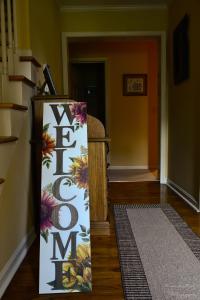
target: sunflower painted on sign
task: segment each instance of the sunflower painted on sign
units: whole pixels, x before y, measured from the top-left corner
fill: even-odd
[[[66,184],[69,185],[75,184],[79,189],[83,189],[87,190],[88,188],[88,159],[87,148],[86,148],[82,146],[80,148],[81,151],[81,155],[76,157],[70,157],[70,159],[72,162],[72,163],[69,167],[69,173],[72,175],[68,177],[67,180]]]
[[[72,162],[72,164],[70,167],[70,172],[74,178],[75,182],[78,188],[82,189],[87,189],[88,187],[88,157],[86,156],[81,156],[79,157],[71,158]]]
[[[45,124],[43,128],[42,141],[42,164],[49,168],[50,166],[52,154],[53,150],[54,152],[55,146],[55,139],[47,132],[49,127],[49,124]]]
[[[87,211],[89,208],[89,195],[88,188],[89,190],[88,183],[88,149],[82,146],[81,145],[80,150],[81,155],[76,157],[70,157],[71,162],[73,163],[69,166],[69,170],[70,176],[67,177],[65,185],[72,186],[70,185],[75,185],[80,189],[84,189],[85,210]]]
[[[77,260],[72,260],[69,254],[68,261],[62,264],[62,284],[64,289],[69,291],[73,291],[88,292],[92,290],[92,283],[91,262],[91,252],[90,243],[82,243],[84,244],[79,244],[76,249],[77,256]],[[49,285],[54,286],[54,282],[49,282]]]

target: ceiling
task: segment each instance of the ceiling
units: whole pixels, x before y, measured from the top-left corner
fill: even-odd
[[[75,7],[94,6],[114,6],[112,7],[119,6],[143,6],[141,5],[148,6],[163,5],[167,5],[173,0],[58,0],[60,6],[71,7]]]

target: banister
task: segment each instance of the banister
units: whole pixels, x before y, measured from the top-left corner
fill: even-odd
[[[11,1],[13,0],[6,0],[7,6],[7,26],[8,30],[7,34],[8,46],[7,52],[8,60],[8,74],[13,74],[14,72],[14,53],[13,49],[14,45],[13,40],[13,35],[12,12],[12,8]]]
[[[17,30],[17,23],[16,8],[16,0],[13,1],[13,0],[12,1],[13,15],[13,39],[14,43],[13,48],[14,46],[14,53],[18,47],[18,43]]]
[[[5,19],[5,7],[4,2],[5,1],[1,0],[0,5],[1,22],[1,41],[2,57],[2,74],[7,74],[7,57],[6,40],[6,36]]]
[[[7,15],[8,25],[7,23],[8,27],[8,47],[11,48],[13,47],[12,27],[12,23],[11,10],[11,0],[7,0]]]

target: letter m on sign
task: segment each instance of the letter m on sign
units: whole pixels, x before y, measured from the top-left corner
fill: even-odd
[[[88,169],[87,119],[86,107],[86,103],[82,102],[51,103],[44,103],[43,110],[42,154],[40,222],[40,255],[39,278],[39,293],[44,294],[78,292],[90,292],[92,289],[90,237]]]

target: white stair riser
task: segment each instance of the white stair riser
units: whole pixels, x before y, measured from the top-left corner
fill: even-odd
[[[30,62],[22,62],[18,61],[16,64],[15,69],[15,75],[23,74],[25,77],[29,79],[35,83],[39,82],[38,81],[38,70],[36,66]]]
[[[33,88],[24,83],[22,83],[22,102],[21,104],[25,106],[30,106],[31,100],[31,99],[36,93],[36,88]]]
[[[8,109],[4,110],[0,110],[0,136],[11,136],[11,115],[10,110],[6,110]]]
[[[27,111],[22,111],[7,109],[0,109],[0,136],[14,136],[19,137],[20,132],[22,125],[24,121],[27,116]]]
[[[17,143],[17,140],[16,142],[1,144],[0,147],[0,167],[1,165],[0,172],[0,177],[2,178],[6,178],[7,171],[8,171],[11,160],[12,162],[12,157],[14,153],[15,149],[15,143]]]
[[[27,102],[29,102],[31,98],[35,93],[35,89],[34,89],[23,82],[8,81],[6,84],[8,86],[6,86],[4,98],[6,99],[6,102],[13,103],[21,105],[27,105]]]

